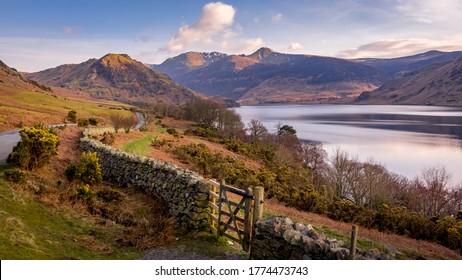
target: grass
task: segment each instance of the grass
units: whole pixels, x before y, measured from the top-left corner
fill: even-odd
[[[125,143],[122,147],[122,150],[126,152],[138,155],[145,156],[149,154],[150,150],[151,142],[154,138],[155,136],[151,134],[149,134],[140,139]]]
[[[125,110],[119,110],[116,108],[127,107],[129,106],[120,103],[108,101],[82,100],[72,100],[47,93],[22,91],[22,92],[7,94],[0,93],[0,104],[8,104],[8,106],[0,105],[0,131],[12,129],[20,123],[27,125],[37,122],[42,122],[46,124],[51,124],[62,123],[70,110],[77,110],[77,118],[82,118],[97,117],[103,120],[103,122],[109,123],[110,116],[116,112],[129,116],[132,112]]]
[[[92,221],[74,217],[74,213],[62,211],[56,211],[52,208],[40,202],[3,179],[3,173],[7,166],[3,166],[0,171],[0,225],[0,259],[132,259],[138,257],[139,252],[129,247],[120,248],[116,242],[112,232],[96,225]]]
[[[155,125],[155,131],[160,134],[161,134],[168,133],[166,132],[167,128],[165,128],[159,125]]]

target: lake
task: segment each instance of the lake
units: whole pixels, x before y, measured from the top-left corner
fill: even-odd
[[[421,170],[426,167],[443,166],[451,173],[454,185],[462,182],[462,130],[462,108],[427,106],[357,105],[276,105],[272,106],[243,106],[235,109],[241,116],[244,123],[248,123],[252,118],[260,121],[272,132],[276,131],[275,126],[279,122],[293,126],[297,131],[297,136],[301,139],[321,142],[330,156],[337,147],[362,161],[372,158],[376,161],[386,166],[392,172],[412,178],[420,174]]]

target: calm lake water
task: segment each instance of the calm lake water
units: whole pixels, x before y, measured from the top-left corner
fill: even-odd
[[[433,106],[388,106],[376,105],[372,106],[356,105],[278,105],[276,106],[245,106],[234,109],[242,116],[242,120],[247,123],[252,119],[256,119],[262,122],[270,131],[274,132],[277,123],[287,124],[296,128],[299,139],[318,141],[323,143],[326,151],[331,155],[337,147],[362,161],[372,158],[386,166],[392,172],[412,178],[419,174],[424,167],[443,166],[451,173],[453,183],[462,183],[462,108],[439,107]]]

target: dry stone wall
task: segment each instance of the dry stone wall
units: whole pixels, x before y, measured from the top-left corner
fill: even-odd
[[[106,145],[96,140],[90,138],[90,133],[95,134],[89,130],[85,130],[84,136],[80,141],[80,147],[81,151],[96,152],[98,156],[102,171],[105,180],[116,184],[122,187],[131,186],[135,186],[142,189],[146,194],[156,194],[161,196],[169,208],[172,215],[176,220],[182,232],[210,230],[210,210],[208,204],[210,186],[206,180],[198,174],[188,170],[183,169],[172,164],[161,162],[155,159],[138,156],[127,153]],[[102,133],[99,129],[96,133]]]
[[[258,221],[255,225],[255,234],[251,249],[251,259],[278,259],[285,260],[289,259],[300,260],[304,259],[309,260],[344,260],[349,259],[349,248],[341,241],[334,239],[329,239],[322,235],[318,235],[311,225],[306,226],[300,223],[294,224],[291,219],[284,217],[272,217]],[[375,250],[365,251],[357,249],[356,259],[388,259],[388,256]]]

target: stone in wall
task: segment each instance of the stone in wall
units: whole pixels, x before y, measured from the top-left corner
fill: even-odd
[[[309,260],[345,260],[349,259],[349,248],[341,241],[334,239],[329,239],[324,236],[317,233],[310,224],[306,226],[300,223],[294,224],[290,218],[284,217],[272,217],[258,221],[255,225],[255,233],[251,248],[251,259],[292,259],[300,260],[304,259]],[[387,255],[376,250],[371,250],[366,252],[358,249],[356,255],[356,259],[388,259]]]

